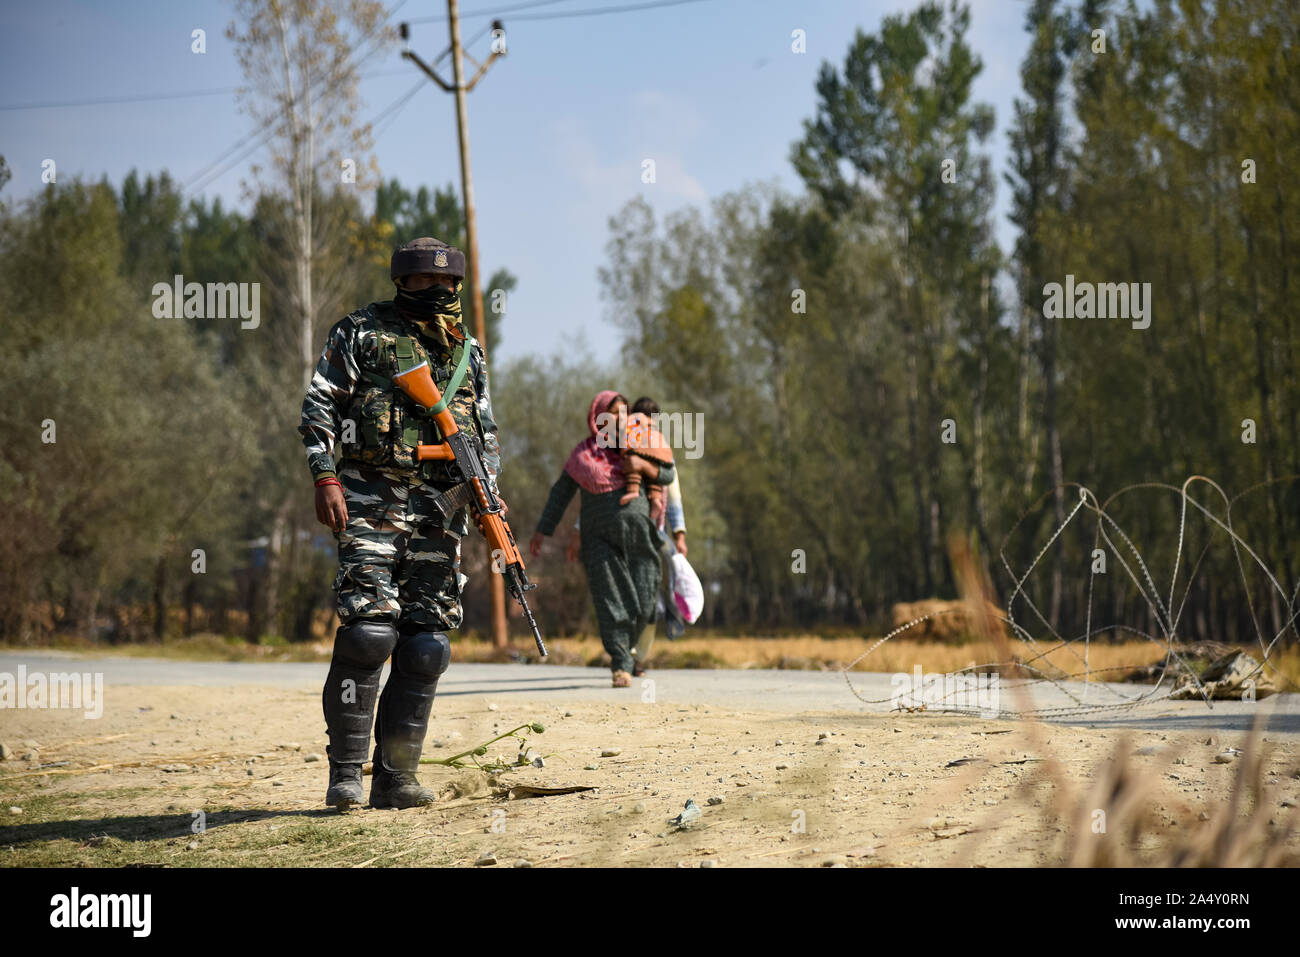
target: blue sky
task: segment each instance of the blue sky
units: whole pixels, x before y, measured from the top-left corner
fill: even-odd
[[[632,196],[643,194],[661,215],[757,181],[774,181],[792,192],[800,187],[788,161],[790,145],[815,107],[814,76],[825,59],[839,64],[856,27],[874,32],[882,16],[911,9],[913,2],[707,0],[654,10],[537,22],[521,15],[624,5],[629,0],[563,0],[504,19],[510,48],[469,96],[469,122],[484,276],[503,264],[520,279],[509,305],[501,360],[583,346],[602,359],[615,354],[618,332],[607,322],[595,270],[603,263],[608,219]],[[111,2],[48,0],[41,4],[5,4],[0,22],[0,105],[221,89],[242,81],[233,51],[223,35],[234,9],[220,0]],[[0,149],[14,174],[5,191],[12,201],[39,189],[42,159],[55,158],[60,178],[106,176],[116,184],[133,167],[188,180],[253,127],[229,93],[197,98],[0,112]],[[973,0],[969,41],[985,62],[975,93],[996,110],[997,128],[989,147],[998,177],[998,239],[1006,251],[1015,235],[1005,220],[1009,192],[1001,180],[1012,101],[1019,91],[1018,68],[1027,46],[1022,0]],[[374,148],[382,174],[408,184],[459,185],[453,98],[428,83],[383,131]],[[418,75],[393,46],[363,65],[362,118],[377,114],[413,85]],[[447,45],[446,24],[414,23],[411,46],[430,60]],[[256,155],[203,189],[243,208],[241,186]],[[522,0],[461,0],[467,40],[490,22],[483,14]],[[444,15],[443,0],[406,0],[395,20]],[[207,54],[192,54],[190,35],[195,27],[207,30]],[[657,183],[641,184],[641,161],[656,160]],[[807,54],[791,53],[791,31],[806,31]],[[486,36],[469,49],[486,57]]]

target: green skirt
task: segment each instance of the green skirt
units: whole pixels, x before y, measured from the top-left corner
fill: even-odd
[[[626,506],[617,506],[618,499],[625,493],[617,490],[599,495],[583,492],[581,554],[597,616],[603,646],[611,658],[611,669],[632,672],[633,666],[632,649],[643,630],[653,621],[662,571],[657,532],[649,516],[648,501],[644,494]],[[612,498],[612,502],[598,501]]]

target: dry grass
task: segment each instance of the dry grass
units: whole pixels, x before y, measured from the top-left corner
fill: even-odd
[[[1257,721],[1242,749],[1230,749],[1216,756],[1216,763],[1237,761],[1229,800],[1199,817],[1184,799],[1171,809],[1161,795],[1161,777],[1172,776],[1169,770],[1141,766],[1135,759],[1135,749],[1126,735],[1082,787],[1076,785],[1065,766],[1048,746],[1047,727],[1031,720],[1025,726],[1043,759],[1042,770],[1029,785],[1039,782],[1050,783],[1057,820],[1064,824],[1063,863],[1071,867],[1252,867],[1295,866],[1300,861],[1290,843],[1295,828],[1291,819],[1274,818],[1279,796],[1273,787],[1265,784],[1265,765],[1272,762],[1261,733],[1262,722]],[[1011,651],[998,620],[985,606],[991,590],[972,553],[959,539],[952,540],[950,551],[959,584],[977,633],[999,646],[1003,660]],[[1171,763],[1179,756],[1173,747],[1164,754]],[[1162,841],[1160,816],[1168,827]],[[1300,777],[1300,769],[1291,769],[1291,777]],[[1216,743],[1212,735],[1205,744]]]
[[[659,668],[702,667],[749,669],[842,670],[869,649],[875,640],[801,636],[785,638],[686,638],[673,642],[657,640],[648,665]],[[910,672],[918,664],[927,672],[946,673],[969,667],[1006,661],[993,641],[977,641],[955,646],[895,637],[854,664],[853,670],[891,673]],[[1015,657],[1057,677],[1063,674],[1082,676],[1084,668],[1082,647],[1055,648],[1042,642],[1035,646],[1015,640],[1009,644]],[[1133,669],[1162,659],[1163,649],[1148,642],[1139,641],[1113,645],[1092,645],[1087,662],[1094,672],[1103,669]],[[604,652],[597,638],[558,639],[548,642],[554,664],[588,664],[600,659]],[[480,644],[457,647],[459,660],[493,660],[491,649]],[[1120,672],[1108,672],[1104,677],[1114,680]]]
[[[1085,794],[1078,791],[1054,763],[1048,767],[1055,784],[1056,806],[1066,826],[1065,863],[1072,867],[1262,867],[1297,866],[1300,858],[1289,844],[1295,826],[1289,817],[1277,814],[1278,790],[1265,784],[1265,767],[1269,757],[1256,726],[1238,760],[1229,800],[1199,818],[1190,806],[1169,808],[1158,794],[1157,769],[1140,767],[1133,759],[1134,750],[1129,740],[1122,740],[1108,760],[1099,768]],[[1161,812],[1175,823],[1162,841],[1160,821]]]
[[[973,640],[976,636],[976,624],[967,602],[942,600],[933,598],[914,602],[895,603],[891,610],[892,627],[896,628],[908,626],[908,637],[916,640],[935,641],[947,643],[962,643]],[[983,613],[992,620],[1004,618],[1005,612],[989,601]],[[1008,635],[1004,628],[1003,634]]]
[[[797,670],[840,670],[870,649],[876,637],[802,635],[765,637],[714,635],[685,638],[672,642],[660,637],[655,643],[648,665],[653,668],[767,668]],[[966,667],[1007,661],[1007,648],[1011,656],[1055,677],[1072,674],[1082,680],[1084,648],[1079,642],[1062,648],[1043,641],[1033,645],[1024,641],[976,640],[957,645],[899,637],[891,639],[854,664],[854,671],[891,673],[910,672],[918,665],[927,673],[951,673]],[[330,642],[277,645],[256,645],[208,634],[157,644],[97,645],[88,642],[68,641],[45,646],[85,653],[196,660],[330,661]],[[1086,661],[1096,680],[1121,680],[1125,672],[1162,660],[1164,646],[1141,640],[1116,643],[1092,643]],[[587,636],[549,640],[549,664],[608,666],[599,638]],[[504,652],[483,641],[462,638],[453,641],[453,659],[462,662],[498,662],[537,657],[533,646],[517,636],[511,649]],[[1300,691],[1300,647],[1276,650],[1272,664],[1277,670],[1280,691]],[[39,649],[0,646],[0,651],[33,652]],[[1258,658],[1259,648],[1242,644],[1242,649]]]

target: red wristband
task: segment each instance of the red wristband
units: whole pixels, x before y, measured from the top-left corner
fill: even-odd
[[[315,481],[315,486],[318,488],[329,485],[334,485],[342,488],[341,482],[335,477],[325,477]]]

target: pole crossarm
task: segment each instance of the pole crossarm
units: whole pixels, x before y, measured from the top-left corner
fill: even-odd
[[[487,71],[495,60],[504,55],[498,52],[493,52],[489,57],[486,62],[480,65],[478,71],[466,86],[466,91],[472,91],[479,80]]]
[[[407,49],[402,51],[402,56],[412,61],[445,92],[455,92],[455,86],[447,83],[439,77],[430,65],[429,65],[412,50]]]

